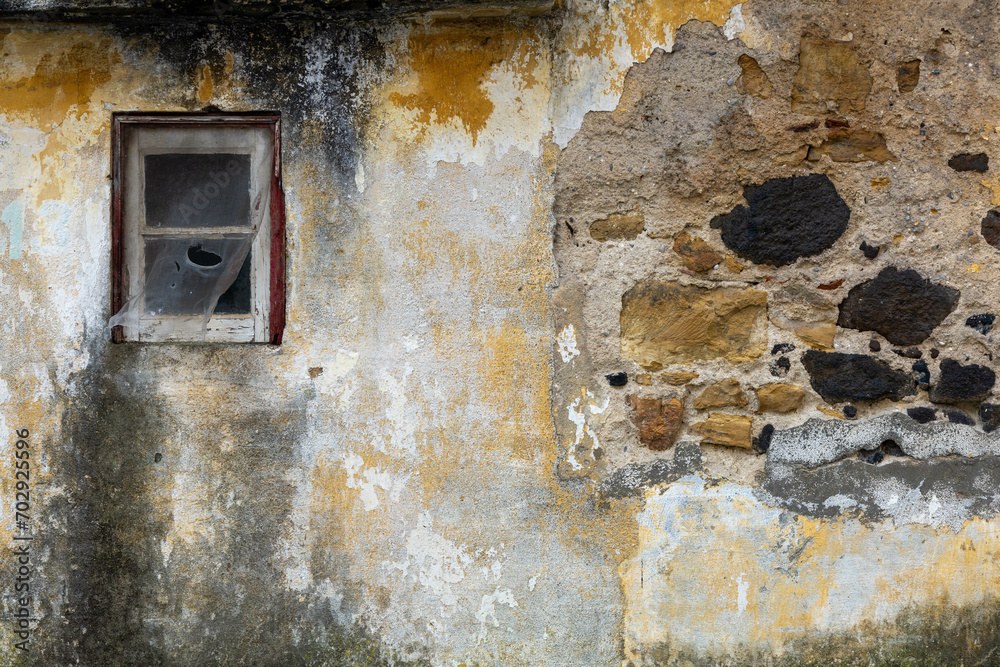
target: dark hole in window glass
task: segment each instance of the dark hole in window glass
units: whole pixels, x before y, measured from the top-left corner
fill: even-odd
[[[171,227],[182,228],[236,226],[247,226],[250,221],[250,156],[245,154],[218,153],[212,154],[169,153],[165,154],[148,154],[144,158],[146,225],[150,227]]]
[[[146,238],[145,243],[145,309],[148,314],[161,315],[204,315],[213,291],[225,279],[224,275],[233,258],[245,248],[246,239]],[[251,282],[250,278],[251,254],[248,253],[233,283],[220,297],[214,312],[220,314],[249,314],[251,310]]]

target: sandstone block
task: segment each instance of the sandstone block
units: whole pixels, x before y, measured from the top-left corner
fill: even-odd
[[[867,68],[860,60],[849,43],[811,36],[803,36],[800,42],[799,66],[793,82],[791,107],[794,112],[812,115],[823,115],[835,111],[842,113],[857,112],[865,109],[866,99],[872,88],[872,79]]]
[[[722,358],[731,363],[739,363],[757,358],[766,351],[766,322],[767,296],[765,292],[752,289],[720,288],[704,288],[650,280],[646,280],[635,285],[623,295],[620,317],[622,355],[635,361],[644,368],[654,370],[668,365],[705,359]]]
[[[746,405],[748,401],[739,382],[733,379],[727,379],[708,386],[694,399],[693,404],[695,408],[700,410],[709,408],[733,406],[738,407]]]
[[[661,374],[661,378],[667,383],[674,386],[680,386],[685,385],[698,378],[700,374],[692,372],[675,372],[673,373],[665,373]]]
[[[773,86],[766,74],[760,67],[756,60],[747,54],[743,54],[737,59],[742,71],[739,81],[739,85],[740,89],[749,94],[763,99],[767,99],[771,97],[773,93]]]
[[[884,162],[888,161],[899,162],[898,158],[889,151],[884,137],[880,133],[862,130],[853,130],[849,128],[841,128],[830,132],[829,138],[820,145],[809,152],[809,160],[816,160],[823,155],[827,155],[833,162],[858,162],[871,161]]]
[[[746,416],[717,413],[712,413],[707,420],[694,424],[691,428],[694,433],[702,437],[702,444],[712,444],[743,448],[752,449],[752,418]]]
[[[800,408],[805,396],[805,389],[796,385],[777,383],[760,386],[756,391],[761,411],[769,411],[785,413],[794,411]]]
[[[654,451],[660,451],[665,450],[672,446],[680,429],[683,412],[683,405],[677,398],[644,398],[631,395],[626,398],[628,403],[632,409],[632,417],[639,433],[639,438],[643,445]]]
[[[635,209],[626,213],[614,213],[605,218],[592,222],[590,226],[590,236],[596,240],[603,242],[611,240],[628,240],[635,239],[644,229],[644,216],[640,210]]]
[[[896,79],[899,92],[904,93],[912,92],[917,87],[919,80],[921,60],[916,59],[903,62],[897,68]]]
[[[673,247],[674,252],[680,257],[686,268],[693,271],[700,272],[709,270],[724,260],[724,255],[716,251],[706,242],[702,239],[683,232],[676,237]]]

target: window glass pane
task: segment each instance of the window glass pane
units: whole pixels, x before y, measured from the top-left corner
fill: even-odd
[[[218,153],[214,154],[169,153],[165,154],[146,154],[144,158],[146,226],[151,227],[174,227],[179,228],[237,226],[248,226],[250,221],[250,156],[246,154]]]
[[[154,315],[203,315],[208,309],[208,302],[236,273],[236,279],[223,293],[214,312],[232,314],[250,314],[250,256],[246,239],[145,238],[145,312]],[[241,264],[237,265],[243,253],[247,253]]]

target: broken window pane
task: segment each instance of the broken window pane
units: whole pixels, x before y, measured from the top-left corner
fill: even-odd
[[[144,161],[145,204],[145,223],[147,227],[170,227],[183,228],[245,226],[250,225],[250,155],[227,153],[202,154],[194,153],[145,154]]]
[[[245,253],[245,257],[231,286],[220,297],[214,312],[232,314],[250,314],[250,257],[247,239],[145,238],[145,312],[152,315],[202,315],[213,306],[207,302],[216,293],[213,288],[233,277],[224,275],[228,271],[236,271],[238,258]]]

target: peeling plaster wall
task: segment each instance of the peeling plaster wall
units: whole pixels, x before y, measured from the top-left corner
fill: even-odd
[[[15,650],[13,591],[3,589],[0,663],[439,665],[875,664],[989,662],[997,646],[996,441],[992,386],[956,397],[941,378],[945,358],[993,369],[993,335],[965,324],[970,315],[996,313],[996,230],[986,220],[1000,188],[992,175],[949,167],[953,155],[992,152],[997,8],[972,1],[873,8],[863,3],[612,2],[565,2],[542,14],[509,6],[500,17],[456,20],[462,9],[404,17],[388,13],[160,21],[124,16],[62,24],[35,7],[0,28],[0,296],[5,341],[0,350],[0,427],[31,430],[35,533],[31,653]],[[113,345],[108,341],[111,112],[196,110],[210,105],[226,110],[274,110],[282,113],[287,231],[288,323],[282,346]],[[739,246],[756,188],[765,195],[756,224],[769,228],[769,201],[785,201],[815,226],[788,262],[765,242]],[[889,297],[918,304],[874,334],[844,309],[851,290],[890,267],[920,274],[889,289]],[[849,380],[874,363],[894,389],[873,400]],[[927,324],[928,298],[944,299],[933,285],[961,294],[943,318]],[[911,345],[888,340],[924,327],[932,334]],[[13,462],[13,435],[0,443],[0,457]],[[9,474],[0,489],[8,506],[16,488]],[[0,540],[12,545],[16,526],[0,524]],[[14,573],[14,556],[7,550],[0,571]]]

